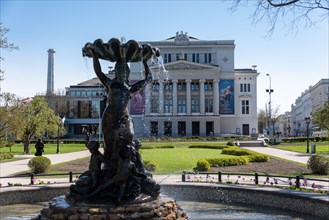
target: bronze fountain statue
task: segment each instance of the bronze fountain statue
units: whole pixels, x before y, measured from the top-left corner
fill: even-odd
[[[107,106],[103,114],[102,121],[104,156],[98,151],[99,143],[94,141],[88,142],[88,148],[92,154],[90,162],[89,170],[82,174],[77,181],[76,184],[71,186],[70,192],[67,196],[68,201],[96,203],[114,203],[118,204],[130,202],[134,202],[138,198],[145,197],[154,198],[158,196],[160,192],[160,187],[145,170],[143,162],[141,161],[139,153],[134,141],[134,131],[132,121],[129,115],[128,106],[131,94],[139,90],[147,83],[152,81],[152,75],[148,66],[147,61],[154,56],[159,56],[161,52],[156,48],[152,48],[150,44],[139,45],[136,41],[131,40],[126,43],[122,43],[117,39],[112,38],[108,43],[104,43],[101,39],[96,40],[93,44],[87,43],[83,49],[83,56],[92,57],[95,72],[107,91]],[[143,64],[145,69],[145,78],[132,85],[129,84],[129,80],[130,70],[127,62],[139,62],[140,60]],[[99,59],[115,62],[115,76],[112,80],[102,72]],[[100,168],[103,163],[103,169]]]
[[[107,44],[99,39],[92,43],[88,43],[82,48],[83,56],[92,57],[95,72],[106,89],[107,95],[107,105],[102,117],[103,144],[104,154],[99,151],[100,143],[86,138],[86,145],[91,153],[89,170],[80,175],[75,184],[71,185],[68,193],[64,196],[55,197],[41,210],[40,219],[188,219],[187,215],[173,199],[160,196],[160,185],[153,180],[151,173],[146,170],[139,152],[141,144],[138,140],[134,140],[134,132],[132,120],[129,115],[128,106],[131,94],[139,90],[147,83],[152,82],[152,75],[147,62],[154,56],[160,56],[159,50],[148,44],[140,45],[132,39],[126,43],[122,43],[117,39],[112,38]],[[129,84],[129,78],[130,70],[127,62],[142,62],[145,70],[145,78],[132,85]],[[99,59],[115,62],[115,77],[111,79],[101,71]]]

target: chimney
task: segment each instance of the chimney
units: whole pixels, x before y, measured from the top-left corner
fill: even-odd
[[[47,82],[47,95],[50,94],[54,93],[54,55],[55,51],[52,49],[50,49],[46,52],[48,52],[48,65]]]

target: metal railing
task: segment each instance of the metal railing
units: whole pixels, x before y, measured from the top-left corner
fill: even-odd
[[[261,185],[260,182],[261,178],[264,181],[262,185],[285,185],[294,186],[299,189],[302,186],[315,188],[322,189],[329,191],[329,179],[307,178],[300,176],[268,175],[260,174],[256,173],[252,174],[247,174],[228,172],[192,172],[182,171],[182,182],[205,182],[230,183],[234,183],[241,184],[239,183],[254,185]],[[245,177],[253,177],[249,181],[245,181]],[[313,184],[309,184],[310,181],[313,181]],[[235,181],[230,177],[235,177]],[[202,178],[202,176],[206,176],[206,178]],[[226,175],[226,181],[224,180]],[[280,181],[283,184],[279,184]]]

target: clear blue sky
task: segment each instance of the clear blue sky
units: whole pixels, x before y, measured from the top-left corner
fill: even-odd
[[[47,50],[52,47],[55,51],[55,90],[62,89],[94,77],[91,60],[83,58],[81,54],[81,48],[88,42],[93,42],[96,38],[101,38],[106,41],[113,37],[119,38],[123,36],[126,40],[133,39],[138,41],[153,40],[163,40],[174,35],[178,31],[188,32],[188,35],[205,40],[235,40],[235,68],[250,68],[255,64],[260,74],[258,78],[258,108],[265,109],[265,104],[268,100],[268,95],[265,91],[269,86],[269,78],[266,74],[271,74],[273,92],[272,97],[273,106],[280,106],[280,112],[288,111],[295,100],[303,91],[323,78],[328,78],[328,17],[315,27],[305,28],[303,23],[299,24],[297,33],[288,33],[289,26],[285,26],[282,21],[278,23],[274,33],[270,38],[264,38],[269,28],[265,21],[253,25],[251,18],[255,8],[252,3],[240,8],[235,12],[228,10],[232,3],[221,1],[86,1],[57,1],[1,0],[0,16],[3,26],[11,29],[7,36],[9,41],[20,47],[20,50],[11,52],[1,51],[1,56],[5,57],[5,61],[1,62],[1,69],[5,70],[5,79],[1,84],[2,92],[10,92],[22,97],[32,96],[46,91],[47,70]]]

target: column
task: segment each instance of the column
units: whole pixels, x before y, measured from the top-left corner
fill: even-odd
[[[173,115],[177,115],[177,85],[178,81],[179,80],[175,79],[173,81],[172,79],[173,87],[173,97],[172,95],[173,99]]]
[[[144,89],[145,93],[145,115],[150,115],[151,109],[151,92],[152,86],[151,84],[147,84],[145,87],[145,91]]]
[[[213,82],[214,86],[213,84],[213,95],[214,99],[213,101],[214,107],[213,105],[214,113],[215,115],[219,115],[219,87],[218,82],[219,84],[219,79],[214,79]]]
[[[191,115],[191,81],[192,80],[188,79],[186,81],[186,103],[187,115]]]
[[[164,114],[164,83],[161,79],[161,82],[159,79],[159,114],[162,115]]]
[[[206,80],[203,79],[199,80],[200,86],[200,114],[203,115],[205,114],[205,96],[204,85],[205,81]]]

